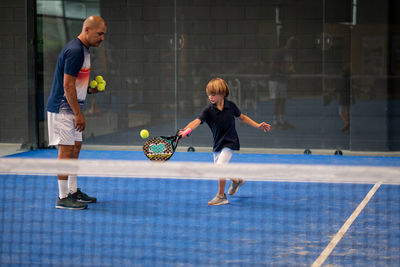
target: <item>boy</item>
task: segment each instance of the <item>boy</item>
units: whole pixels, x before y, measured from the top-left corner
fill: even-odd
[[[271,125],[264,122],[257,123],[247,116],[241,113],[238,107],[233,102],[226,99],[229,94],[229,89],[227,84],[222,78],[213,78],[207,85],[206,90],[210,103],[202,111],[198,117],[187,125],[182,131],[188,128],[195,129],[204,122],[207,123],[211,130],[213,135],[213,151],[214,163],[221,164],[229,162],[232,156],[233,151],[241,149],[235,126],[235,116],[244,123],[264,131],[270,131]],[[229,203],[225,193],[225,186],[226,182],[225,178],[219,178],[218,184],[219,186],[218,193],[212,200],[208,202],[208,205],[223,205]],[[232,179],[231,185],[228,192],[229,196],[235,194],[240,186],[244,184],[245,180],[243,179]]]

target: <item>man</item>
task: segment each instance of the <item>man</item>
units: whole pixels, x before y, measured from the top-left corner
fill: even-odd
[[[107,28],[105,22],[101,17],[95,16],[90,16],[84,21],[82,30],[78,37],[69,42],[63,49],[58,58],[53,81],[47,106],[49,141],[49,145],[58,145],[58,159],[78,159],[82,143],[82,133],[85,129],[86,124],[82,109],[87,93],[98,93],[97,89],[88,88],[90,72],[90,58],[89,47],[98,47],[104,40],[104,36]],[[97,201],[95,197],[90,197],[77,188],[77,175],[58,175],[59,195],[56,204],[56,208],[63,209],[87,209],[87,203],[94,203]]]

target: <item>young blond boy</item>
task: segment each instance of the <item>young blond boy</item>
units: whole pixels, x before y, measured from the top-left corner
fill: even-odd
[[[263,132],[270,131],[271,125],[264,122],[258,123],[242,113],[233,101],[227,100],[229,93],[229,88],[226,82],[220,78],[214,78],[206,85],[206,92],[210,102],[201,112],[199,116],[188,124],[183,130],[188,128],[195,129],[204,122],[210,127],[213,135],[213,151],[214,163],[219,164],[228,163],[232,156],[234,150],[240,150],[240,145],[239,140],[235,125],[235,118],[238,118],[240,121],[253,127],[265,131]],[[218,183],[219,187],[217,195],[212,200],[208,202],[208,205],[223,205],[229,203],[225,193],[226,178],[219,178]],[[228,191],[228,195],[232,195],[236,193],[240,186],[244,184],[246,180],[239,178],[241,179],[232,179],[231,185]]]

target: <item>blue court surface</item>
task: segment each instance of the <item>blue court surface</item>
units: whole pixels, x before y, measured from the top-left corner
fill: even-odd
[[[361,184],[265,182],[247,181],[234,196],[228,196],[229,204],[222,206],[208,206],[207,202],[217,194],[217,180],[193,180],[85,177],[78,177],[78,185],[85,192],[98,198],[98,203],[90,205],[86,211],[55,210],[58,188],[55,176],[0,175],[0,205],[1,209],[0,232],[0,266],[7,266],[187,266],[310,266],[319,256],[345,222],[372,188],[373,184]],[[400,186],[382,184],[326,260],[322,266],[400,266]],[[236,153],[231,162],[303,164],[315,164],[371,166],[400,166],[399,157],[385,157],[244,154]],[[147,160],[141,151],[81,151],[81,159]],[[177,152],[171,161],[212,161],[212,153]],[[57,158],[57,150],[38,150],[12,155],[11,157]]]

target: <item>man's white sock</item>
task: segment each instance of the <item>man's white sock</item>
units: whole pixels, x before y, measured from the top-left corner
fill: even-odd
[[[58,180],[59,192],[59,198],[62,199],[67,197],[68,195],[68,180]]]
[[[69,193],[73,194],[73,193],[77,192],[77,176],[75,175],[69,175],[68,178],[68,185]]]

